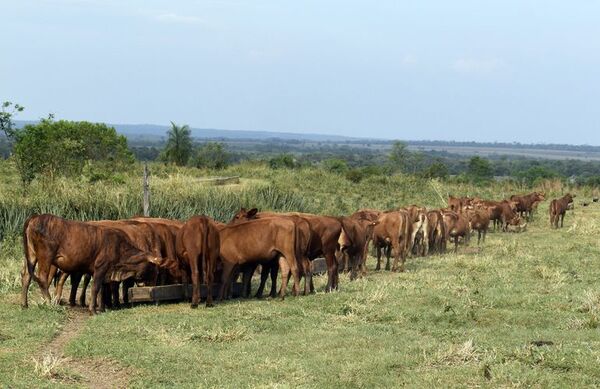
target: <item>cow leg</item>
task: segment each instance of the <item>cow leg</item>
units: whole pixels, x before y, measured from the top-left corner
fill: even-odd
[[[250,295],[251,289],[251,280],[252,274],[256,268],[252,265],[247,265],[245,269],[243,270],[242,275],[242,297],[247,299]]]
[[[135,283],[133,279],[128,279],[123,281],[122,285],[123,301],[124,305],[128,305],[129,303],[129,299],[128,292],[129,290],[134,284]]]
[[[91,316],[96,314],[96,309],[99,292],[100,294],[102,289],[102,284],[99,280],[99,278],[95,276],[92,285],[92,294],[89,308]]]
[[[392,253],[392,246],[389,245],[385,247],[386,253],[385,251],[386,257],[386,263],[385,270],[389,271],[390,269],[390,260]]]
[[[78,286],[82,277],[82,273],[73,273],[68,276],[70,276],[71,288],[69,298],[69,305],[73,307],[74,306],[76,305],[76,297]]]
[[[561,229],[564,225],[564,218],[565,214],[563,214],[565,213],[561,214],[561,221],[560,219]]]
[[[56,304],[60,304],[62,296],[63,288],[65,282],[69,275],[68,273],[62,272],[56,287],[55,292],[55,302]]]
[[[280,294],[281,300],[284,300],[286,294],[288,281],[289,277],[290,269],[286,260],[281,255],[279,259],[279,264],[281,275],[281,280],[282,278],[281,285]]]
[[[259,299],[263,297],[264,288],[266,284],[266,282],[269,276],[270,269],[269,265],[265,264],[264,263],[261,267],[261,278],[259,287],[254,297]]]
[[[120,283],[118,282],[112,282],[111,281],[110,286],[112,297],[112,304],[114,309],[120,309],[120,302],[119,289]]]
[[[101,293],[100,308],[100,312],[104,312],[106,307],[111,309],[113,308],[112,299],[112,291],[110,283],[103,283],[102,286]]]
[[[50,266],[43,262],[41,262],[39,268],[38,282],[43,298],[48,302],[52,302],[52,300],[49,291],[48,279],[48,275],[50,271]]]
[[[337,262],[335,252],[329,250],[325,255],[326,262],[328,270],[328,282],[326,288],[326,292],[332,291],[338,287],[337,283],[338,277],[338,273]]]
[[[271,287],[270,296],[274,298],[277,296],[277,276],[279,271],[279,267],[277,261],[271,261],[270,265],[270,269]]]
[[[83,307],[87,306],[86,305],[86,294],[87,288],[91,280],[91,275],[87,274],[85,274],[84,281],[82,288],[82,291],[80,297],[80,305]]]
[[[191,308],[197,308],[200,300],[200,273],[198,263],[200,259],[199,254],[191,256],[189,263],[191,268],[192,292],[191,304]]]
[[[302,261],[304,269],[304,295],[308,295],[311,293],[312,275],[312,270],[311,261],[306,257],[304,257]]]
[[[225,298],[225,293],[228,289],[228,284],[231,284],[232,280],[232,275],[235,265],[224,261],[223,264],[222,274],[221,279],[221,287],[219,293],[219,301],[223,301],[224,296]]]
[[[377,244],[376,249],[377,262],[375,270],[378,271],[381,269],[381,252],[382,248],[378,245]]]
[[[395,273],[398,269],[400,255],[400,251],[401,249],[399,246],[393,245],[391,250],[394,257],[393,265],[392,266],[391,271]],[[386,270],[389,270],[389,266],[386,266]]]
[[[458,245],[459,241],[458,236],[455,236],[454,238],[455,248],[454,252],[457,253],[458,251]]]

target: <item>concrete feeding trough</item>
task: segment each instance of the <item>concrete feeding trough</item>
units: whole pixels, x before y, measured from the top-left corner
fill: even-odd
[[[153,302],[157,304],[164,301],[180,301],[190,299],[192,292],[192,285],[188,284],[187,291],[183,284],[171,284],[173,285],[153,286],[133,287],[128,290],[128,297],[131,304],[147,302]],[[241,297],[242,283],[234,283],[232,287],[232,297]],[[213,284],[212,297],[217,299],[221,284]],[[206,285],[202,284],[200,288],[200,295],[202,299],[206,298],[208,289]]]

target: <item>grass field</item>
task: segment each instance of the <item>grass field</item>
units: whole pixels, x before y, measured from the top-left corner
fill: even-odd
[[[361,387],[435,386],[452,387],[480,386],[591,387],[600,385],[600,242],[600,205],[596,204],[567,213],[564,230],[553,230],[548,226],[546,201],[534,223],[522,234],[491,233],[480,251],[409,259],[406,273],[370,272],[367,277],[353,282],[342,276],[339,292],[278,300],[234,300],[209,309],[190,310],[188,303],[136,307],[90,317],[81,311],[38,303],[23,311],[18,304],[19,271],[22,257],[20,239],[11,233],[0,244],[0,382],[7,387],[119,386],[146,387]],[[244,176],[243,187],[227,191],[244,191],[245,201],[254,201],[261,191],[272,190],[271,197],[262,195],[266,208],[281,195],[288,198],[273,209],[296,201],[308,211],[328,213],[344,213],[363,206],[386,208],[414,202],[431,206],[441,206],[439,193],[472,194],[499,198],[519,189],[496,186],[484,188],[448,187],[436,182],[417,182],[408,177],[379,178],[354,186],[339,178],[314,171],[276,172],[241,165],[228,172]],[[179,195],[192,200],[206,189],[184,188]],[[73,192],[72,202],[84,201],[85,194]],[[32,286],[32,301],[40,301],[38,290]],[[317,278],[317,290],[323,290],[325,278]],[[167,184],[153,192],[167,191],[173,185]],[[374,269],[374,259],[369,258],[369,267]]]

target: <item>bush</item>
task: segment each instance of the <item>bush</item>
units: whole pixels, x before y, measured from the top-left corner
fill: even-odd
[[[285,168],[292,169],[300,166],[296,159],[292,155],[288,154],[281,154],[281,155],[274,157],[269,160],[269,166],[273,169],[278,169]]]
[[[349,169],[348,165],[346,161],[341,159],[331,158],[333,159],[328,159],[324,161],[323,160],[323,165],[326,170],[335,173],[339,174],[343,174],[347,172]]]
[[[222,143],[212,142],[207,142],[196,150],[193,160],[193,165],[198,168],[223,169],[229,165],[229,157]]]
[[[15,133],[14,157],[22,182],[28,185],[35,177],[44,176],[53,179],[58,176],[71,176],[82,175],[85,166],[96,175],[100,175],[122,170],[134,162],[133,154],[128,150],[126,138],[122,135],[118,135],[115,129],[99,123],[62,121],[53,121],[48,119],[34,125],[27,125]]]

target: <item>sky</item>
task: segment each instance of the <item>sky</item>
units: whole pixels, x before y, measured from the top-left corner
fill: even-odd
[[[585,144],[600,145],[600,2],[596,0],[409,1],[393,0],[362,1],[344,0],[184,0],[0,0],[2,48],[0,55],[0,101],[9,100],[27,107],[16,119],[36,119],[54,113],[56,118],[126,124],[150,123],[168,125],[170,121],[201,128],[335,134],[362,137],[414,140],[439,140]]]

